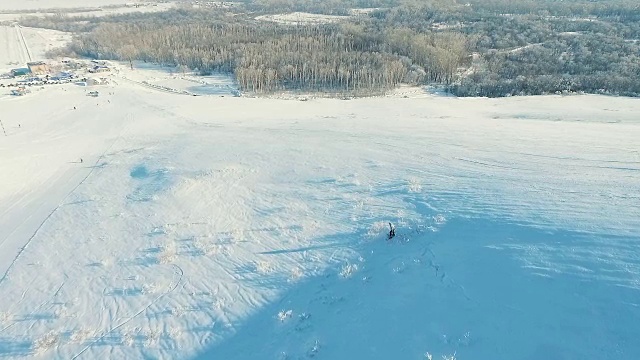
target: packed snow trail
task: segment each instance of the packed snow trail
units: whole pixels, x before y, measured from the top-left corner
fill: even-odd
[[[640,147],[639,103],[633,99],[592,96],[495,99],[439,98],[287,101],[268,99],[182,97],[125,83],[104,90],[99,98],[86,97],[83,88],[71,85],[43,90],[22,99],[0,99],[11,133],[0,141],[0,167],[12,175],[0,178],[0,264],[12,267],[0,285],[0,307],[0,356],[7,358],[255,358],[256,353],[268,358],[423,358],[455,355],[460,359],[531,358],[639,358],[640,346],[633,340],[640,322],[640,263],[638,256],[640,162],[635,151]],[[388,221],[397,226],[395,239],[387,240]],[[11,249],[23,249],[13,266]],[[25,214],[32,214],[32,220],[16,225]],[[78,164],[81,157],[97,165]]]

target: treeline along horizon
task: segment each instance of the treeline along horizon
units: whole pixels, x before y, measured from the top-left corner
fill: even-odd
[[[354,91],[392,88],[400,83],[421,83],[425,81],[451,82],[459,65],[467,58],[465,38],[462,34],[448,33],[420,34],[407,29],[375,30],[359,24],[301,26],[295,27],[272,24],[238,22],[233,24],[185,24],[181,25],[112,23],[101,24],[72,43],[71,48],[77,54],[88,57],[127,60],[135,59],[184,66],[205,73],[213,71],[228,71],[234,73],[242,89],[253,91],[270,91],[278,89],[297,88],[316,90],[335,90]]]
[[[308,0],[246,0],[243,4],[221,9],[201,9],[181,8],[154,14],[130,14],[98,18],[57,16],[24,19],[22,24],[75,31],[77,35],[66,53],[103,59],[139,60],[179,66],[204,73],[221,71],[233,73],[243,91],[266,92],[288,89],[364,94],[381,92],[401,84],[440,84],[458,96],[499,96],[569,92],[607,93],[638,96],[640,88],[640,4],[625,0],[585,1],[528,0],[515,3],[508,0],[350,0],[330,1]],[[259,15],[292,11],[304,11],[329,14],[347,14],[355,7],[373,7],[367,15],[353,16],[337,23],[314,25],[286,25],[255,19]]]

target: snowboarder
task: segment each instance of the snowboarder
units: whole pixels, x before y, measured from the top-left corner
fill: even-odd
[[[83,159],[81,157],[80,159],[80,163],[83,163]]]
[[[73,109],[76,110],[76,107],[74,105]]]
[[[395,237],[395,228],[391,225],[393,224],[389,223],[390,231],[388,237],[388,239],[393,239],[391,238]]]

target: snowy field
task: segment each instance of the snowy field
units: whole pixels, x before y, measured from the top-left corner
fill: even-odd
[[[360,16],[367,16],[376,10],[380,10],[383,8],[353,8],[349,16],[318,14],[303,12],[295,12],[279,14],[273,14],[257,16],[255,20],[269,21],[287,25],[305,25],[320,24],[333,23]]]
[[[282,14],[264,15],[256,17],[256,20],[269,21],[289,25],[303,25],[331,23],[351,18],[348,16],[328,15],[322,14],[317,14],[302,12],[293,12],[291,13]]]
[[[19,30],[23,37],[29,53],[33,60],[47,60],[46,52],[50,50],[62,47],[72,40],[72,35],[69,33],[47,29],[24,27],[19,27]]]
[[[0,2],[0,11],[9,11],[47,9],[91,8],[106,6],[124,5],[133,4],[147,4],[155,1],[141,1],[135,0],[131,1],[121,0],[34,0],[12,1],[4,0]]]
[[[479,99],[434,96],[414,89],[402,89],[387,97],[355,100],[291,100],[182,96],[158,90],[143,83],[185,90],[192,86],[234,85],[224,76],[201,78],[151,67],[119,70],[113,85],[87,89],[76,85],[51,86],[23,97],[0,97],[0,116],[6,132],[0,138],[0,358],[85,359],[415,359],[640,359],[640,138],[639,99],[598,96],[552,96]],[[397,237],[387,241],[388,221],[397,226]],[[2,28],[1,36],[17,36],[14,28]],[[87,90],[100,90],[100,97],[86,97]],[[22,61],[19,46],[10,55]]]
[[[227,73],[215,73],[211,75],[204,76],[200,76],[190,71],[182,71],[178,68],[173,66],[162,66],[138,61],[134,63],[134,68],[132,71],[128,63],[124,62],[117,63],[117,73],[116,77],[128,83],[143,86],[158,91],[177,93],[200,96],[235,96],[240,93],[237,84],[231,75]]]
[[[99,7],[100,3],[87,3],[95,6],[87,5],[77,9],[71,7],[59,9],[54,12],[50,12],[34,9],[33,12],[24,12],[24,9],[15,9],[5,10],[0,15],[0,22],[5,21],[17,21],[24,17],[37,16],[42,17],[55,15],[61,12],[65,15],[70,17],[77,16],[84,16],[99,17],[112,15],[145,12],[145,13],[166,11],[176,6],[175,2],[153,3],[148,2],[136,4],[130,3],[123,5],[112,5],[108,7]]]

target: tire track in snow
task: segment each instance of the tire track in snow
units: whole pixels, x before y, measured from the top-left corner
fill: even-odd
[[[25,217],[22,220],[4,239],[0,240],[0,246],[4,245],[7,240],[14,236],[14,234],[20,230],[20,228],[30,221],[32,217],[37,216],[41,207],[48,205],[41,202],[36,208],[35,210]],[[0,214],[0,217],[4,217],[6,214],[10,214],[15,209],[21,206],[26,202],[28,205],[29,201],[29,197],[33,195],[34,192],[30,192],[24,193],[24,191],[20,191],[25,194],[21,196],[18,199],[12,200],[12,204],[8,206],[2,214]],[[56,173],[47,179],[44,183],[51,184],[57,183],[63,176]],[[25,188],[26,184],[22,187]]]
[[[66,279],[66,275],[64,280],[51,297],[50,299],[45,301],[38,306],[32,311],[25,316],[30,316],[34,314],[43,307],[47,304],[50,303],[51,299],[55,298],[58,295],[65,284]],[[13,321],[12,323],[1,329],[0,328],[0,333],[2,333],[10,328],[14,325],[18,323],[20,321]],[[23,292],[21,300],[23,300],[26,292],[27,291]],[[36,320],[32,321],[35,323]]]
[[[172,94],[184,95],[193,96],[200,96],[200,95],[189,92],[185,90],[172,89],[172,88],[157,86],[150,83],[141,82],[127,78],[124,76],[120,76],[120,78],[126,81],[139,86],[144,87],[148,89],[167,93]]]
[[[177,281],[175,281],[175,284],[170,285],[169,289],[165,292],[161,294],[154,299],[148,304],[137,312],[131,316],[122,321],[112,328],[103,333],[103,334],[94,340],[75,355],[71,357],[71,360],[75,360],[83,354],[96,343],[103,339],[114,331],[120,328],[147,310],[161,299],[170,293],[172,293],[180,284],[184,275],[183,269],[179,265],[171,264],[174,268],[174,275],[177,275]]]

